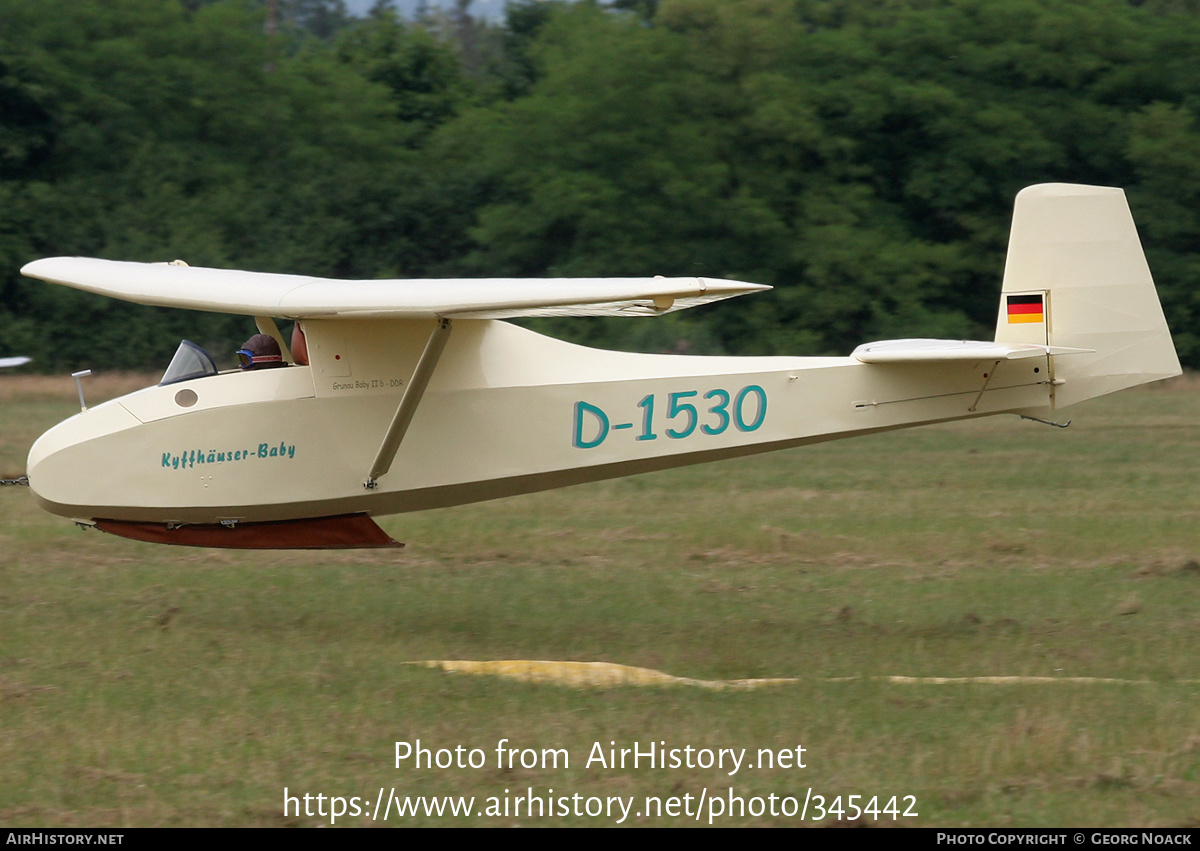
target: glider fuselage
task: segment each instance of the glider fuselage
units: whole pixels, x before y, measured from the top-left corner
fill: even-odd
[[[610,352],[573,345],[494,320],[458,320],[394,460],[372,490],[363,485],[435,322],[416,320],[305,321],[310,365],[226,374],[148,388],[79,413],[46,433],[30,451],[28,474],[38,501],[53,513],[74,517],[176,523],[260,522],[361,512],[388,514],[458,504],[919,424],[1025,409],[1048,408],[1051,391],[1048,358],[932,364],[867,365],[853,358],[708,357]]]

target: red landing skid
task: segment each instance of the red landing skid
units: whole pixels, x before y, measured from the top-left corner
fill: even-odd
[[[174,526],[158,523],[96,519],[95,526],[103,531],[123,537],[155,543],[205,547],[251,549],[334,549],[400,547],[405,545],[394,540],[366,514],[346,515],[267,522],[241,522],[227,526],[220,524],[182,524]]]

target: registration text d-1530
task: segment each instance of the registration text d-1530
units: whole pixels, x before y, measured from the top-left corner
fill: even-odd
[[[722,389],[712,389],[702,394],[697,389],[668,393],[664,401],[660,395],[647,394],[634,406],[641,411],[637,421],[613,423],[608,413],[600,407],[582,400],[575,403],[572,430],[572,445],[583,450],[599,447],[613,431],[632,430],[637,441],[649,441],[664,436],[669,439],[684,439],[699,433],[712,436],[723,434],[731,425],[740,432],[753,432],[762,426],[767,414],[767,394],[760,385],[748,385],[734,394]],[[660,410],[666,427],[661,429],[656,416]]]

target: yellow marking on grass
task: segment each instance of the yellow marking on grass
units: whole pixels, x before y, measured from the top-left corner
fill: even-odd
[[[630,685],[642,686],[684,685],[712,689],[748,689],[801,682],[804,678],[792,677],[722,680],[709,680],[676,676],[652,669],[602,662],[514,660],[473,661],[462,660],[433,660],[411,663],[454,673],[497,676],[521,681],[580,687],[605,688]],[[889,675],[891,676],[812,678],[815,682],[847,682],[865,680],[917,685],[976,684],[1004,685],[1085,684],[1145,685],[1152,681],[1098,677],[998,676],[954,677],[916,677]],[[1196,684],[1198,680],[1173,681],[1182,684]]]
[[[651,669],[601,662],[512,660],[476,661],[455,660],[451,661],[428,661],[415,663],[450,672],[497,676],[529,682],[548,683],[581,687],[611,687],[627,685],[653,686],[666,685],[688,685],[711,689],[750,688],[779,684],[799,682],[797,678],[752,679],[738,680],[706,680],[676,676]]]

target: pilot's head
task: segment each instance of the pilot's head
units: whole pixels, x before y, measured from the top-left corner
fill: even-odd
[[[260,333],[255,335],[245,342],[242,347],[236,353],[241,370],[252,370],[285,366],[278,342],[269,335]]]

